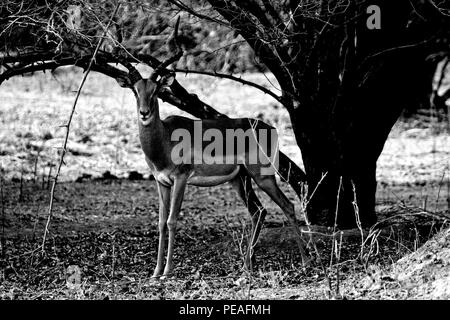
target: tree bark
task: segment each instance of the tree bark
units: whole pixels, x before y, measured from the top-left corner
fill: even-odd
[[[357,225],[356,212],[362,227],[371,227],[376,221],[375,209],[376,179],[376,165],[390,131],[405,107],[416,105],[423,101],[417,97],[426,98],[431,89],[430,77],[433,71],[432,66],[424,63],[427,52],[420,48],[405,55],[399,53],[383,59],[382,63],[362,86],[347,85],[348,89],[342,91],[333,107],[320,105],[325,100],[317,101],[312,107],[302,106],[290,111],[295,136],[302,152],[309,189],[308,190],[310,199],[307,210],[310,223],[324,225],[334,225],[335,221],[340,228],[352,228]]]

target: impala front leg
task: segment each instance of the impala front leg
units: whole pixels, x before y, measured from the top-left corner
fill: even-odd
[[[187,181],[187,176],[182,175],[175,178],[171,196],[170,211],[169,217],[167,222],[167,226],[169,231],[169,240],[167,258],[166,264],[163,275],[162,279],[169,277],[171,273],[173,265],[173,255],[175,236],[178,214],[181,208]]]
[[[159,197],[159,241],[157,262],[152,278],[156,278],[160,277],[163,270],[164,263],[165,245],[166,240],[167,220],[169,212],[170,200],[170,187],[164,185],[158,182],[157,181],[157,185]]]

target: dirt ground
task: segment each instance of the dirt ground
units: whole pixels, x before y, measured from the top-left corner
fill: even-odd
[[[318,264],[306,269],[302,268],[292,232],[285,222],[282,214],[264,195],[260,194],[270,212],[256,252],[257,260],[252,277],[245,276],[242,271],[242,252],[245,248],[245,230],[249,225],[245,208],[237,199],[235,192],[228,185],[212,188],[189,187],[180,217],[175,254],[175,278],[164,282],[152,282],[149,277],[155,263],[157,246],[157,195],[154,181],[103,180],[78,183],[68,182],[60,184],[45,253],[38,250],[47,218],[49,191],[37,184],[25,183],[20,192],[20,183],[5,183],[3,187],[4,211],[4,243],[6,264],[0,289],[3,298],[26,298],[149,299],[211,298],[222,299],[244,298],[259,299],[324,299],[336,296],[329,288],[337,288],[337,266],[327,271],[328,280]],[[419,255],[415,250],[443,226],[437,218],[434,227],[432,220],[407,222],[402,220],[400,224],[393,224],[388,231],[378,235],[376,251],[367,244],[361,256],[361,236],[354,234],[346,237],[340,242],[339,295],[348,298],[409,298],[402,292],[379,293],[380,286],[392,268],[391,263],[408,254]],[[387,201],[382,201],[380,217],[386,218],[419,211],[403,207],[401,203],[391,204]],[[316,242],[323,264],[329,267],[332,243],[328,237],[317,237]],[[447,252],[440,252],[446,259],[441,259],[435,254],[431,259],[448,272],[448,245]],[[80,273],[79,278],[69,274],[74,267]],[[408,276],[404,271],[397,274],[402,279]],[[293,200],[294,194],[284,189]]]
[[[157,245],[157,196],[155,182],[148,179],[148,173],[137,138],[134,103],[131,95],[106,79],[93,75],[80,102],[72,128],[68,153],[57,188],[54,211],[44,252],[39,248],[48,214],[50,176],[54,173],[58,147],[64,132],[59,126],[67,117],[73,98],[72,88],[78,86],[73,75],[61,74],[11,80],[0,87],[0,108],[1,212],[1,251],[0,299],[228,299],[327,299],[332,298],[361,299],[449,299],[450,265],[448,221],[450,192],[448,122],[427,122],[419,117],[397,123],[378,162],[377,210],[381,229],[361,235],[357,229],[331,238],[331,230],[323,230],[313,238],[318,252],[313,250],[314,263],[310,267],[302,268],[292,233],[279,209],[264,194],[258,193],[269,212],[256,253],[257,259],[252,275],[242,273],[242,259],[250,222],[245,208],[229,185],[207,188],[188,187],[179,221],[175,254],[175,277],[164,282],[152,281],[149,276],[155,264]],[[257,95],[250,89],[225,81],[206,82],[196,77],[179,79],[189,88],[223,112],[235,117],[242,116],[258,117],[278,127],[282,148],[301,167],[301,158],[284,110],[265,96]],[[297,196],[283,184],[282,188],[297,206]],[[164,104],[162,115],[182,113]],[[265,77],[250,75],[251,79],[264,83]],[[127,179],[134,170],[144,175],[131,174],[136,180]],[[229,96],[231,89],[238,94]]]

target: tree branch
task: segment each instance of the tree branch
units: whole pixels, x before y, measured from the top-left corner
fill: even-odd
[[[208,0],[215,10],[221,14],[246,40],[250,46],[267,67],[270,69],[275,76],[282,87],[286,89],[292,88],[291,77],[285,65],[292,62],[292,59],[279,46],[275,46],[262,40],[260,36],[260,31],[255,24],[241,8],[237,7],[234,3],[222,0]]]
[[[182,10],[187,12],[192,15],[199,18],[200,19],[213,22],[226,27],[230,28],[230,24],[224,21],[205,15],[202,14],[196,11],[185,4],[180,0],[168,0],[168,1]]]
[[[63,66],[69,66],[71,65],[80,67],[86,70],[91,56],[83,56],[81,57],[68,57],[50,61],[36,61],[29,64],[12,67],[0,74],[0,86],[4,80],[5,81],[16,75],[21,75],[38,71],[53,70]],[[128,75],[126,72],[112,66],[107,63],[119,63],[119,61],[111,56],[97,54],[96,60],[92,65],[91,70],[104,74],[115,79],[127,79]]]
[[[55,176],[53,182],[50,194],[50,200],[48,212],[48,216],[44,231],[42,243],[42,252],[46,251],[45,250],[45,244],[49,226],[52,217],[54,200],[55,190],[62,165],[64,164],[64,159],[67,149],[67,145],[69,137],[70,130],[70,126],[75,112],[75,109],[83,87],[91,69],[95,61],[96,56],[98,52],[106,34],[120,6],[120,1],[118,0],[114,10],[103,33],[103,36],[99,39],[98,43],[90,60],[84,75],[80,83],[76,94],[68,121],[65,126],[66,132],[65,136],[61,150],[60,158]]]
[[[215,72],[200,71],[196,70],[184,69],[175,68],[174,70],[175,72],[197,74],[215,77],[227,79],[246,85],[253,87],[263,92],[264,93],[269,95],[279,102],[282,103],[282,98],[263,86],[257,84],[253,82],[245,80],[239,77],[232,76],[232,75]]]

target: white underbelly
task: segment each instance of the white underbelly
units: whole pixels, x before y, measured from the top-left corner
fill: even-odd
[[[222,184],[231,180],[238,174],[240,168],[237,166],[230,174],[226,175],[212,175],[210,176],[196,175],[195,172],[188,178],[187,182],[189,185],[202,186],[214,186]]]

